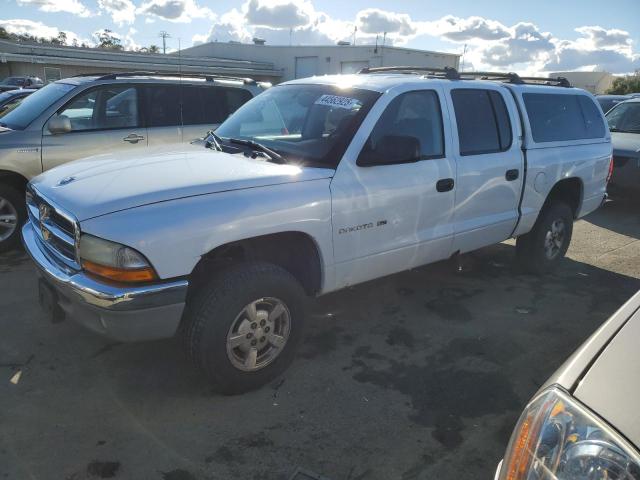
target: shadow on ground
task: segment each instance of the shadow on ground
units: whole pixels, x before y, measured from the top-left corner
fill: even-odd
[[[0,413],[0,473],[16,479],[28,472],[35,478],[48,478],[49,472],[61,472],[57,478],[141,478],[177,480],[225,478],[287,479],[298,466],[333,479],[490,479],[522,406],[564,359],[640,287],[639,279],[567,259],[555,274],[543,277],[525,275],[513,267],[514,246],[502,243],[462,257],[459,262],[445,262],[368,283],[321,298],[315,304],[298,359],[282,378],[259,391],[236,397],[217,396],[193,370],[174,341],[119,345],[95,337],[69,322],[44,326],[33,305],[26,307],[1,299],[23,323],[8,331],[9,317],[0,313],[0,327],[9,332],[0,339]],[[622,207],[613,205],[588,221],[636,235],[633,225],[606,226],[607,215],[628,215]],[[0,260],[0,288],[9,284],[6,266],[26,271],[21,255]],[[24,373],[19,385],[8,388],[6,379],[20,369]],[[33,304],[36,295],[25,289],[17,300]]]

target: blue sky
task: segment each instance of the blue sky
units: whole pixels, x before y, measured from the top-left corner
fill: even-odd
[[[250,41],[253,36],[265,38],[269,44],[287,43],[302,44],[327,44],[350,39],[356,27],[356,43],[372,43],[386,31],[388,43],[422,49],[461,52],[467,44],[466,63],[476,68],[493,68],[532,72],[563,70],[607,70],[616,73],[626,73],[640,68],[640,0],[617,0],[614,8],[608,9],[602,0],[562,1],[539,0],[531,2],[464,0],[411,0],[392,2],[365,0],[222,0],[214,2],[207,0],[0,0],[0,25],[10,31],[49,36],[65,30],[69,39],[90,44],[96,42],[96,32],[106,28],[119,35],[125,47],[133,49],[152,44],[162,44],[157,32],[164,30],[172,34],[167,44],[170,49],[178,49],[178,38],[183,48],[206,41]]]

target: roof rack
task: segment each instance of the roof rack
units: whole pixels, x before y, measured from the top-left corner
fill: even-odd
[[[383,73],[399,73],[425,75],[429,77],[442,78],[453,80],[466,80],[475,79],[501,81],[506,83],[519,84],[545,85],[550,86],[571,87],[569,80],[564,77],[522,77],[514,72],[490,72],[484,71],[460,72],[456,69],[452,67],[436,68],[403,66],[391,66],[387,67],[370,67],[361,69],[358,74]]]
[[[132,72],[100,73],[89,73],[76,75],[73,77],[80,77],[97,76],[97,80],[113,80],[119,78],[123,78],[139,76],[181,77],[192,78],[203,78],[207,81],[212,82],[216,80],[228,80],[241,81],[246,84],[254,85],[258,83],[254,79],[245,77],[239,77],[209,74],[186,73],[174,72],[141,71],[140,71],[130,71]]]

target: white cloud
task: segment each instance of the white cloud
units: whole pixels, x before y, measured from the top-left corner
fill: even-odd
[[[26,34],[47,39],[58,37],[59,33],[64,32],[67,38],[67,44],[71,45],[75,41],[79,44],[86,43],[87,45],[94,43],[89,40],[82,38],[72,31],[64,30],[60,30],[56,27],[51,27],[40,22],[24,19],[9,19],[7,20],[0,20],[0,27],[4,28],[7,32],[18,35],[22,34]]]
[[[168,21],[186,23],[190,22],[193,18],[207,18],[215,21],[216,16],[210,8],[198,5],[195,0],[147,0],[137,9],[137,13],[148,15],[152,17],[157,17]]]
[[[356,16],[356,21],[360,32],[373,35],[386,33],[389,34],[397,34],[401,36],[410,36],[416,34],[416,29],[409,15],[372,8],[360,11]]]
[[[105,10],[112,18],[113,22],[121,26],[125,24],[132,24],[135,20],[136,12],[136,8],[134,4],[131,0],[98,0],[98,5],[101,10]]]
[[[452,15],[448,15],[438,20],[431,22],[418,22],[418,28],[421,33],[440,36],[452,41],[461,42],[472,40],[496,40],[509,37],[510,33],[508,28],[500,22],[476,16],[472,16],[467,18],[460,18]]]
[[[580,33],[597,48],[624,47],[631,47],[632,41],[628,32],[622,30],[614,29],[607,30],[599,26],[584,26],[574,29],[579,33]]]
[[[308,26],[312,21],[315,15],[315,11],[312,5],[308,2],[304,1],[284,0],[275,1],[249,0],[243,7],[247,23],[251,25],[268,27],[273,29],[288,28],[286,29]]]
[[[221,16],[219,21],[213,24],[208,33],[203,35],[194,35],[192,39],[193,43],[196,44],[214,41],[225,42],[233,41],[244,42],[248,42],[252,40],[253,35],[246,27],[244,19],[244,14],[234,9]]]
[[[91,13],[87,7],[78,0],[17,0],[18,6],[35,6],[41,11],[50,13],[63,12],[69,13],[83,17],[87,17],[91,15]]]

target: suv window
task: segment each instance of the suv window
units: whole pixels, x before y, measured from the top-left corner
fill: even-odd
[[[399,95],[391,101],[378,120],[370,135],[368,142],[372,149],[382,137],[390,135],[415,137],[419,141],[421,154],[419,159],[443,158],[444,154],[444,141],[443,126],[440,105],[437,92],[429,90],[407,92]]]
[[[159,85],[148,87],[148,93],[147,97],[149,117],[147,122],[149,127],[208,124],[212,126],[223,122],[228,116],[245,103],[252,98],[252,94],[245,89],[237,88],[186,84],[188,85]]]
[[[633,102],[621,103],[607,113],[606,118],[612,132],[636,133],[640,133],[640,102]]]
[[[505,151],[512,145],[512,133],[510,120],[503,97],[499,92],[493,90],[477,89],[453,89],[451,93],[455,114],[459,140],[459,148],[461,156],[484,154]]]
[[[605,136],[605,127],[599,109],[591,99],[584,95],[568,94],[524,93],[523,97],[532,132],[533,140],[538,143],[601,138]]]
[[[121,85],[109,85],[93,89],[74,98],[58,115],[70,118],[72,131],[102,130],[135,127],[139,124],[137,88],[131,86]]]

